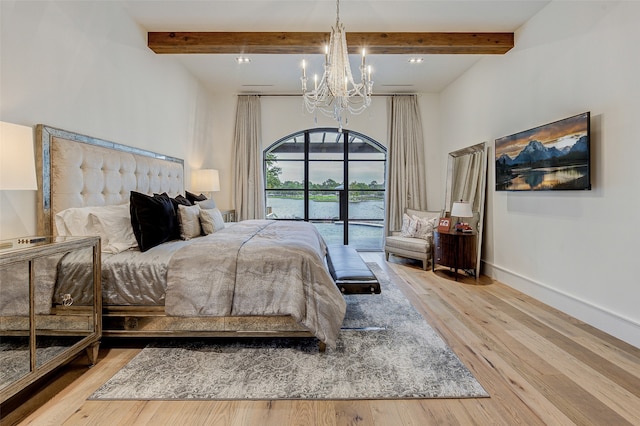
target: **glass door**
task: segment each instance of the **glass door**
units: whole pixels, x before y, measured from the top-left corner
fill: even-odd
[[[384,147],[374,141],[354,132],[346,131],[340,132],[336,129],[312,129],[289,136],[275,143],[264,152],[267,211],[267,218],[304,220],[313,223],[324,237],[327,244],[349,244],[359,249],[380,250],[383,244],[385,178],[386,153]]]
[[[346,161],[348,172],[348,191],[346,195],[348,202],[348,226],[346,230],[348,240],[361,250],[381,250],[384,244],[385,197],[386,155],[385,151],[363,139],[356,136],[347,144]]]
[[[345,171],[344,154],[344,133],[332,132],[321,130],[311,130],[307,132],[309,144],[308,166],[309,174],[309,214],[308,218],[318,229],[328,244],[346,244],[344,229],[345,210],[344,203],[344,180]]]

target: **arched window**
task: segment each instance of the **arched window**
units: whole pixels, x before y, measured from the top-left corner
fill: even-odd
[[[376,141],[358,132],[333,128],[319,128],[306,130],[292,134],[272,144],[263,152],[266,195],[267,217],[272,219],[303,220],[313,223],[323,236],[328,244],[348,244],[362,250],[379,250],[383,247],[384,211],[386,164],[386,148]]]

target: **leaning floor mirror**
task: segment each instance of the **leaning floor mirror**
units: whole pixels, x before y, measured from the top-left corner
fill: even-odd
[[[445,194],[445,212],[450,213],[452,209],[453,203],[462,200],[470,203],[474,218],[468,220],[471,226],[477,233],[477,254],[475,276],[479,278],[483,229],[486,188],[488,146],[487,141],[449,153],[447,169],[447,184]]]

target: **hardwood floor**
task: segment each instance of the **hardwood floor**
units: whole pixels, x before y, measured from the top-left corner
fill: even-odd
[[[390,268],[405,280],[401,288],[414,305],[469,368],[492,397],[483,399],[316,401],[86,401],[87,397],[138,353],[143,344],[131,344],[119,347],[102,345],[98,364],[87,370],[85,358],[79,358],[61,370],[19,407],[4,418],[1,424],[110,425],[162,424],[279,425],[423,425],[427,424],[468,425],[571,425],[640,425],[640,349],[635,348],[489,278],[452,280],[449,270],[423,271],[418,263],[393,257],[387,264],[380,253],[361,253],[365,261],[376,261],[384,268]]]

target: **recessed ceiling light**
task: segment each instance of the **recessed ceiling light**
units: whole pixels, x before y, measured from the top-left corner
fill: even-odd
[[[413,58],[408,59],[408,62],[412,64],[418,64],[423,62],[425,60],[422,58],[415,57]]]
[[[238,57],[235,59],[238,64],[243,64],[250,63],[251,61],[251,59],[247,57]]]

